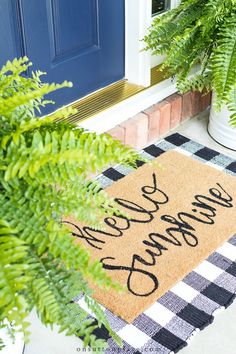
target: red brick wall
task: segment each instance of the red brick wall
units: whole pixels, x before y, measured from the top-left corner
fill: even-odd
[[[178,93],[172,95],[160,102],[139,113],[135,116],[130,118],[121,124],[108,131],[110,135],[124,143],[138,149],[140,149],[152,142],[161,138],[170,131],[175,128],[183,122],[197,115],[207,109],[211,103],[211,93],[205,95],[198,92],[189,92],[183,95]]]

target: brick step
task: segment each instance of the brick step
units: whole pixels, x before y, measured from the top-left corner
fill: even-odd
[[[189,92],[184,94],[176,93],[166,98],[162,101],[150,107],[125,121],[121,124],[108,131],[108,132],[113,138],[121,141],[121,142],[134,148],[140,149],[144,147],[148,144],[163,137],[163,136],[183,122],[193,117],[206,110],[211,105],[211,92],[206,95],[198,92]]]

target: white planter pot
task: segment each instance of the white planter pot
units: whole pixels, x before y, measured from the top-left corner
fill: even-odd
[[[230,113],[226,107],[223,108],[220,112],[216,111],[215,106],[214,108],[215,96],[213,92],[211,111],[210,112],[210,118],[208,127],[208,131],[211,137],[216,141],[222,145],[230,149],[235,150],[236,150],[236,129],[231,127],[229,124]]]
[[[5,346],[0,353],[3,354],[23,354],[24,348],[24,342],[21,334],[16,333],[15,337],[15,341],[16,342],[12,343],[12,340],[7,333],[8,332],[4,329],[0,329],[0,337],[3,341],[5,345]]]

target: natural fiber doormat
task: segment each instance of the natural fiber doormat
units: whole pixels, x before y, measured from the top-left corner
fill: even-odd
[[[148,150],[161,153],[156,159],[162,168],[155,165],[144,165],[119,180],[106,189],[109,194],[114,197],[122,209],[131,216],[129,220],[119,217],[115,217],[104,220],[105,231],[95,231],[87,225],[81,225],[73,220],[73,234],[79,242],[85,245],[93,257],[100,259],[108,273],[116,281],[127,286],[127,292],[120,294],[114,291],[105,291],[95,288],[95,298],[108,309],[128,322],[133,320],[178,282],[186,276],[194,268],[234,234],[236,230],[236,178],[216,169],[175,151],[164,152],[154,145]],[[114,175],[119,176],[120,172],[113,170]]]

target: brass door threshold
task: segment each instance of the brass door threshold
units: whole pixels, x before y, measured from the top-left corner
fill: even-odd
[[[151,84],[149,87],[145,87],[130,83],[126,80],[122,80],[108,86],[86,97],[79,100],[71,105],[72,107],[77,109],[77,112],[68,119],[70,123],[76,123],[91,117],[125,100],[130,97],[155,85],[166,79],[166,73],[159,70],[160,65],[151,69]]]
[[[71,105],[72,107],[77,109],[77,113],[69,117],[69,123],[76,123],[80,121],[84,120],[97,114],[128,98],[143,90],[144,87],[129,83],[125,80],[121,80],[102,89],[84,98],[83,98]]]
[[[160,65],[153,67],[151,70],[151,84],[148,88],[153,86],[165,80],[170,78],[171,77],[166,68],[162,72],[160,69],[161,65]],[[147,89],[146,87],[145,89]]]

